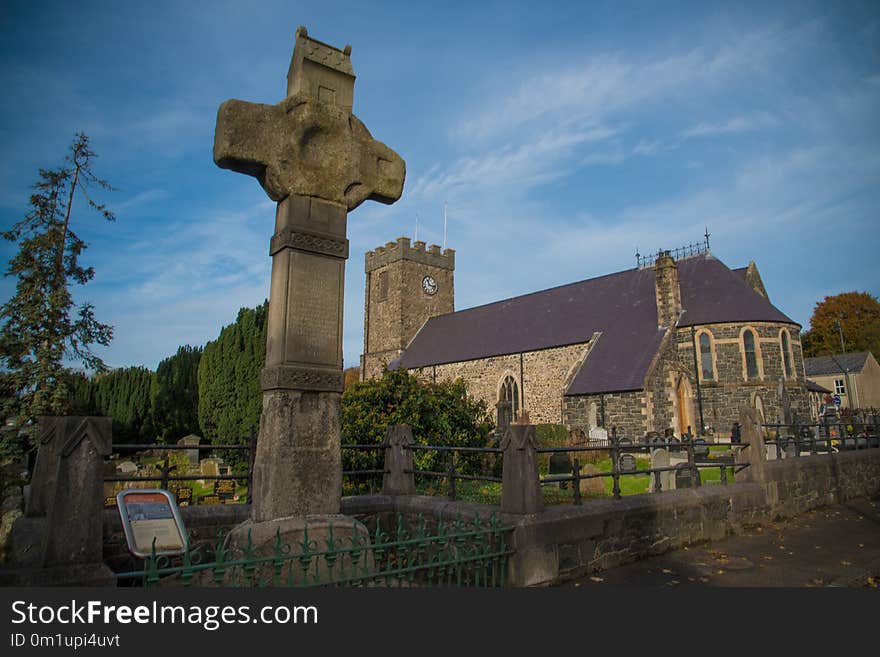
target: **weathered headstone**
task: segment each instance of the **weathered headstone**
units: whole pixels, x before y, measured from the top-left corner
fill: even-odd
[[[707,460],[709,453],[709,447],[705,439],[699,438],[693,439],[693,451],[695,460],[699,462]]]
[[[219,467],[220,463],[220,459],[214,458],[206,458],[201,460],[200,465],[200,471],[203,476],[213,477],[221,475]]]
[[[555,452],[550,455],[548,466],[548,475],[547,479],[551,481],[560,477],[566,477],[571,475],[573,471],[571,458],[567,452]],[[569,483],[565,481],[559,481],[558,485],[560,489],[567,489]]]
[[[129,475],[136,474],[138,470],[138,465],[131,461],[122,461],[116,464],[115,469],[118,474],[125,475]]]
[[[636,471],[637,466],[635,457],[630,453],[625,453],[620,455],[618,462],[619,471],[626,473]]]
[[[581,490],[583,494],[592,495],[604,495],[606,490],[604,477],[594,477],[581,480]],[[598,466],[589,463],[582,466],[580,473],[582,476],[591,475],[596,475],[602,473]]]
[[[694,487],[693,471],[689,465],[685,463],[682,463],[677,466],[674,472],[675,478],[675,488],[679,489],[684,488],[689,488]]]
[[[198,436],[194,434],[190,434],[178,440],[177,444],[183,446],[198,446],[202,439]],[[198,449],[183,450],[191,467],[199,467],[199,461],[200,453]]]
[[[579,428],[575,428],[570,431],[569,436],[569,444],[572,446],[584,446],[588,444],[589,438],[583,430]]]
[[[296,42],[288,74],[287,98],[275,106],[228,100],[218,110],[213,159],[220,167],[255,176],[271,199],[277,202],[275,232],[270,245],[272,264],[265,367],[261,375],[263,406],[253,474],[253,521],[260,522],[284,517],[339,513],[341,492],[339,407],[342,388],[342,318],[344,265],[349,253],[346,235],[347,213],[369,199],[391,204],[401,196],[406,164],[393,150],[373,139],[365,125],[352,114],[354,75],[350,59],[350,45],[341,50],[310,38],[303,26],[296,30]]]
[[[661,491],[675,490],[675,475],[673,471],[663,471],[652,474],[652,491],[657,488],[655,484],[659,481],[659,487]],[[668,450],[661,448],[651,450],[651,468],[669,467],[670,463],[670,458]]]

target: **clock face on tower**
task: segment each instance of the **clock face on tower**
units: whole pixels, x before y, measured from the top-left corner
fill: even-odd
[[[428,275],[423,278],[422,283],[422,287],[423,291],[429,295],[434,295],[437,291],[438,287],[433,277]]]

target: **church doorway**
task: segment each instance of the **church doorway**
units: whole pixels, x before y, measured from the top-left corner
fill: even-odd
[[[680,437],[687,433],[689,428],[693,427],[692,413],[691,412],[692,392],[690,384],[685,377],[681,377],[676,386],[676,412],[677,434]]]

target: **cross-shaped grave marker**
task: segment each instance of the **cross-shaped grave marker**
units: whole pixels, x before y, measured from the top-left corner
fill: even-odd
[[[218,110],[213,157],[218,166],[256,177],[277,206],[274,236],[270,244],[272,266],[265,366],[261,375],[263,406],[254,467],[252,520],[258,522],[284,517],[339,513],[341,493],[341,469],[339,412],[342,387],[342,335],[344,264],[348,256],[347,213],[368,199],[390,204],[401,198],[406,164],[393,150],[373,139],[363,123],[352,114],[354,75],[350,60],[350,45],[341,50],[309,37],[305,27],[296,30],[296,41],[288,75],[287,98],[275,106],[228,100]]]

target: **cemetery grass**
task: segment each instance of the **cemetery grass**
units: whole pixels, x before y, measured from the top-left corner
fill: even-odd
[[[498,506],[501,502],[501,484],[496,482],[456,481],[456,500]],[[621,496],[647,493],[650,489],[650,476],[645,474],[621,475],[620,480]],[[573,503],[572,486],[570,481],[565,489],[560,489],[556,483],[542,485],[542,494],[545,505],[568,504]],[[448,490],[448,483],[444,480],[417,482],[417,493],[422,495],[445,496]],[[721,483],[720,468],[700,468],[701,482],[705,485],[716,485]],[[606,489],[602,495],[582,493],[583,499],[612,497],[613,480],[610,476],[602,478]],[[595,464],[602,473],[610,473],[612,469],[610,457]],[[650,469],[650,459],[636,458],[637,469]],[[727,467],[728,482],[734,482],[733,468]]]

